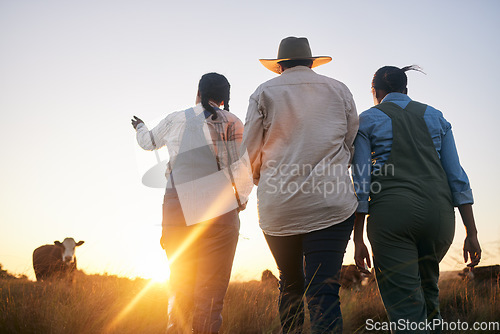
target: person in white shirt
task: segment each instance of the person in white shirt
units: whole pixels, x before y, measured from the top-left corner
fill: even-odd
[[[170,157],[166,175],[168,181],[164,199],[161,243],[169,259],[171,288],[175,294],[174,306],[170,315],[168,333],[218,333],[222,323],[221,311],[230,276],[239,233],[239,223],[238,212],[244,208],[252,187],[251,174],[247,154],[239,155],[244,125],[235,115],[229,112],[229,102],[230,84],[224,76],[216,73],[204,74],[199,83],[195,107],[170,114],[150,131],[138,117],[134,116],[131,123],[137,131],[137,141],[142,148],[153,151],[167,145]],[[218,108],[224,104],[224,111]]]
[[[304,320],[303,294],[307,298],[313,333],[342,332],[342,321],[339,302],[339,284],[337,279],[341,268],[344,253],[352,231],[357,203],[349,171],[353,150],[353,144],[358,128],[358,117],[352,95],[346,85],[334,79],[315,73],[312,68],[330,61],[331,57],[313,57],[306,38],[287,37],[281,41],[277,59],[260,59],[261,63],[270,70],[281,75],[260,85],[251,97],[246,118],[243,145],[247,148],[252,166],[254,182],[258,187],[257,192],[260,225],[275,259],[280,273],[280,314],[284,333],[300,331]]]

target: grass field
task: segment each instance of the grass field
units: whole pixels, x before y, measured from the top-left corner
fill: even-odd
[[[73,283],[59,280],[38,283],[30,281],[25,278],[0,278],[0,333],[135,333],[164,333],[167,324],[168,292],[165,285],[141,279],[132,279],[102,275],[87,275],[78,272]],[[237,283],[230,283],[223,314],[224,322],[221,333],[279,333],[279,322],[277,308],[277,288],[266,286],[256,281]],[[480,286],[468,284],[459,279],[449,279],[441,282],[442,317],[449,322],[458,320],[467,322],[471,324],[476,321],[500,321],[500,292],[497,282]],[[341,298],[345,333],[367,333],[365,326],[366,319],[386,321],[385,313],[375,285],[367,285],[359,292],[347,290],[341,291]]]

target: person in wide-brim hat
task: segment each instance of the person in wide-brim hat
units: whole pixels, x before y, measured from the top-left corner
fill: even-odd
[[[278,74],[282,73],[280,62],[291,60],[312,60],[312,68],[328,63],[333,59],[329,56],[317,56],[313,57],[307,38],[303,37],[287,37],[280,42],[277,59],[259,59],[260,62],[268,69]]]
[[[332,61],[330,56],[313,56],[307,38],[288,37],[280,41],[277,59],[260,59],[261,64],[278,75],[259,85],[249,99],[242,144],[247,150],[253,174],[254,184],[258,186],[257,199],[260,226],[280,274],[280,289],[278,303],[282,333],[302,333],[308,316],[310,333],[342,333],[342,316],[339,299],[340,284],[331,278],[340,275],[344,254],[352,232],[355,211],[358,205],[351,179],[348,170],[353,151],[353,143],[358,130],[358,117],[352,94],[345,84],[333,78],[316,73],[312,68]],[[305,311],[305,299],[310,312]]]

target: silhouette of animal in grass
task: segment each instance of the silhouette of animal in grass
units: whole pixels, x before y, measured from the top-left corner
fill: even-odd
[[[341,284],[342,288],[351,289],[356,291],[360,291],[363,281],[369,282],[374,281],[374,277],[373,273],[370,275],[366,275],[362,273],[357,269],[355,265],[343,265],[340,272],[340,280],[334,278],[334,280],[339,282]],[[264,270],[261,277],[261,283],[266,286],[273,287],[278,287],[278,280],[273,274],[270,270]]]
[[[270,270],[267,269],[263,271],[261,278],[261,282],[264,286],[271,287],[278,287],[278,280]]]
[[[493,265],[489,266],[483,266],[471,268],[467,267],[457,274],[467,281],[471,281],[477,284],[482,283],[487,283],[491,281],[500,284],[500,265]]]
[[[44,245],[35,249],[33,253],[33,267],[37,281],[41,281],[53,277],[57,277],[70,276],[77,268],[77,262],[75,254],[75,248],[82,245],[84,241],[75,242],[74,238],[65,238],[62,242],[56,241],[51,245]]]
[[[340,276],[340,283],[342,288],[351,289],[356,291],[360,291],[362,285],[367,285],[374,281],[374,274],[373,272],[369,275],[360,272],[355,265],[343,265],[341,269]]]

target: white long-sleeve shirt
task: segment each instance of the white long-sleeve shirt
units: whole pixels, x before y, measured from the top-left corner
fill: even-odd
[[[243,130],[243,123],[233,114],[224,110],[217,109],[217,119],[213,121],[210,113],[206,112],[202,106],[199,104],[194,107],[182,111],[171,113],[150,131],[143,122],[137,126],[137,142],[143,149],[152,150],[167,146],[170,158],[166,173],[167,180],[175,167],[175,162],[180,153],[185,153],[186,147],[192,150],[203,145],[209,147],[213,154],[209,163],[217,164],[219,170],[223,172],[230,183],[232,175],[241,203],[245,204],[253,186],[251,175],[251,170],[248,155],[245,151],[240,152]],[[192,196],[187,196],[190,202],[201,194],[205,193],[213,196],[217,196],[214,192],[218,185],[212,182],[219,182],[221,178],[211,177],[212,171],[207,171],[202,177],[195,175],[191,178],[188,190],[184,191],[183,184],[175,181],[175,172],[173,173],[175,187],[178,191],[183,188],[183,196],[190,192]],[[202,120],[202,129],[205,139],[191,138],[185,135],[188,124],[187,113],[192,113],[198,120]],[[194,170],[196,170],[197,158],[196,152],[194,150],[192,156]],[[199,161],[201,166],[207,161]],[[186,200],[184,207],[188,205]]]

